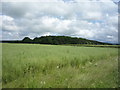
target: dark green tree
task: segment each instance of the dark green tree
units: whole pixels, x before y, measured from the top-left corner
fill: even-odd
[[[26,37],[21,41],[24,42],[29,43],[33,41],[28,37]]]

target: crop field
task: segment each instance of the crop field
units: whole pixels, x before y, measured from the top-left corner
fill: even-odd
[[[52,45],[32,44],[11,44],[3,43],[2,46],[2,87],[5,88],[114,88],[118,87],[118,49],[116,48],[112,48],[92,47],[83,47],[56,45]]]

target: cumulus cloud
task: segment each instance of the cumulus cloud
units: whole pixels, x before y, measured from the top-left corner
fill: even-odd
[[[2,27],[3,31],[15,31],[19,30],[19,27],[15,24],[14,20],[15,19],[9,16],[2,16],[2,23],[3,21]]]
[[[13,0],[15,2],[7,2],[6,0],[2,3],[3,9],[2,14],[0,17],[2,17],[2,26],[3,36],[2,34],[3,39],[21,39],[25,37],[26,36],[28,36],[32,38],[44,35],[63,35],[81,37],[89,39],[107,42],[117,43],[118,39],[118,11],[118,7],[115,0],[109,0],[105,1],[101,0],[86,0],[82,1],[78,0],[46,0],[48,1],[41,0],[32,2],[33,0],[25,2],[17,2]]]

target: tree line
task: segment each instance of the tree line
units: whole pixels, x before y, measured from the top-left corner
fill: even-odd
[[[70,44],[88,44],[103,45],[107,45],[110,43],[105,43],[92,40],[90,40],[82,38],[73,37],[65,36],[43,36],[39,37],[36,37],[33,39],[28,38],[30,37],[25,37],[23,40],[18,42],[19,44],[19,42],[24,43],[29,43],[44,44],[50,44],[55,45]]]

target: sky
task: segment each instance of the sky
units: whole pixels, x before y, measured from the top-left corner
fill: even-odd
[[[114,43],[118,43],[118,14],[119,16],[118,10],[118,6],[117,2],[120,0],[5,0],[0,3],[1,6],[2,4],[2,10],[0,10],[0,21],[1,19],[0,26],[0,39],[3,40],[20,40],[24,38],[25,37],[29,37],[32,39],[36,37],[52,35],[61,35],[74,37],[78,37],[105,42]]]

